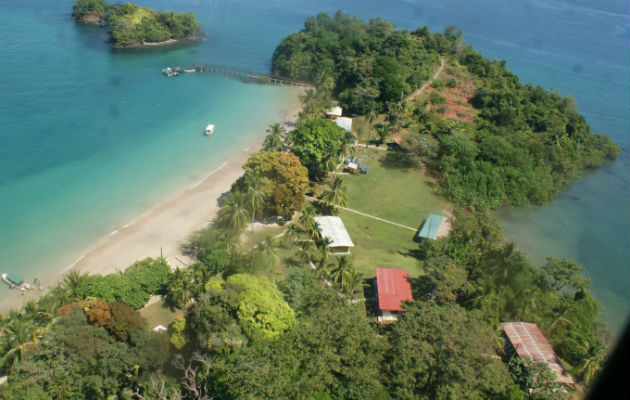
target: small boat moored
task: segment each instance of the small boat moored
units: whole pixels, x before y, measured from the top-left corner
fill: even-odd
[[[33,287],[22,278],[16,275],[8,273],[2,273],[1,277],[11,288],[15,288],[23,290],[29,290]]]
[[[205,129],[205,135],[208,136],[212,135],[214,131],[215,126],[212,124],[208,124]]]

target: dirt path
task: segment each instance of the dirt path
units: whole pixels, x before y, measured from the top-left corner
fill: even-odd
[[[408,101],[410,101],[416,98],[436,80],[442,72],[445,65],[445,59],[443,55],[441,57],[441,64],[434,74],[431,79],[424,83],[421,88],[420,88],[411,94],[405,99]]]
[[[336,208],[340,209],[360,215],[392,225],[402,228],[410,230],[416,233],[417,229],[410,227],[381,218],[352,209],[344,207],[336,206]],[[319,199],[313,197],[305,196],[308,201],[315,202],[319,202]]]

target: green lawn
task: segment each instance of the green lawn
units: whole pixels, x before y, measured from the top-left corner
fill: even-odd
[[[390,166],[386,162],[387,152],[363,149],[356,153],[364,163],[370,165],[370,172],[366,175],[343,176],[348,196],[348,207],[372,215],[417,229],[430,213],[442,213],[443,209],[449,205],[447,201],[436,194],[433,182],[420,168],[398,168]],[[416,276],[422,272],[421,263],[410,255],[410,251],[417,249],[417,244],[413,240],[415,232],[346,211],[340,211],[339,215],[342,219],[355,245],[352,252],[356,268],[367,278],[375,276],[375,268],[397,268],[405,270]]]
[[[347,188],[348,202],[348,207],[382,218],[414,228],[418,228],[421,222],[431,213],[441,213],[444,208],[448,206],[448,201],[435,193],[437,189],[431,178],[425,174],[422,168],[399,168],[386,166],[386,158],[389,152],[374,150],[359,149],[356,155],[361,158],[362,162],[370,167],[369,174],[343,176],[344,182]]]
[[[396,268],[405,270],[416,276],[422,272],[419,261],[408,254],[408,252],[417,248],[417,244],[412,241],[414,232],[346,211],[340,211],[338,215],[342,218],[344,224],[350,235],[355,247],[351,249],[352,258],[357,271],[362,273],[365,278],[375,277],[375,268]]]
[[[147,323],[147,326],[151,329],[160,324],[166,327],[175,319],[175,317],[184,311],[180,309],[171,310],[171,308],[165,304],[164,299],[157,302],[146,307],[140,311],[140,313]]]

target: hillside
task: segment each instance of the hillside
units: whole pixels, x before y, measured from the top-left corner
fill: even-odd
[[[77,0],[73,6],[72,17],[79,22],[107,26],[111,45],[115,47],[130,47],[171,42],[183,39],[194,38],[200,33],[200,26],[195,17],[194,13],[178,13],[167,11],[157,11],[141,7],[131,3],[123,3],[110,4],[103,0]]]
[[[285,37],[273,55],[273,73],[314,81],[319,91],[305,107],[323,107],[336,97],[347,113],[365,115],[378,122],[374,127],[383,141],[387,136],[406,134],[402,148],[411,163],[422,162],[433,170],[442,188],[456,204],[471,208],[494,208],[507,204],[521,206],[544,204],[552,199],[585,171],[617,156],[619,149],[606,135],[592,133],[584,118],[578,112],[575,100],[530,84],[523,84],[516,75],[507,70],[505,61],[489,61],[466,43],[458,27],[448,27],[444,33],[432,33],[426,26],[415,31],[397,30],[393,25],[378,19],[366,23],[338,12],[334,17],[323,14],[307,19],[304,30]],[[440,55],[446,59],[446,71],[423,96],[412,103],[403,102],[404,97],[420,88],[438,68]]]

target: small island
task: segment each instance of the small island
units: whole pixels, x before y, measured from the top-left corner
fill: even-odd
[[[72,18],[81,23],[108,27],[109,39],[112,46],[118,48],[136,47],[153,45],[170,44],[185,39],[195,39],[201,33],[201,28],[193,12],[179,13],[168,11],[158,11],[141,7],[133,3],[115,4],[110,4],[105,0],[77,0],[73,5]]]

